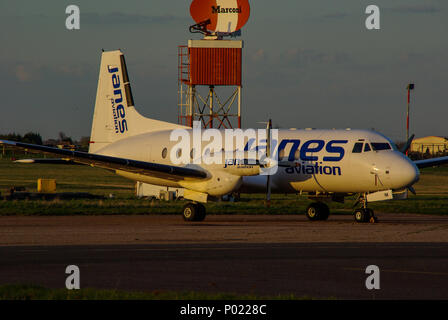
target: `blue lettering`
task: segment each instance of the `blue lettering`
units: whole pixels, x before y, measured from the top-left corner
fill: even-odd
[[[125,110],[122,104],[120,104],[116,109],[118,113],[121,118],[125,118]]]
[[[305,170],[306,174],[312,174],[316,173],[314,171],[314,167],[312,166],[306,166]]]
[[[294,174],[294,173],[306,175],[337,175],[342,176],[341,167],[337,166],[322,166],[317,163],[313,165],[308,165],[303,162],[299,163],[296,167],[291,167],[285,168],[285,172],[288,174]]]
[[[332,168],[329,166],[324,166],[323,169],[323,173],[327,175],[331,174],[332,172]]]
[[[337,166],[334,166],[333,169],[333,175],[336,175],[336,171],[340,177],[341,173],[341,168]]]
[[[349,141],[347,140],[332,140],[327,143],[326,147],[326,151],[329,153],[337,153],[340,155],[338,156],[327,156],[323,158],[323,161],[339,161],[344,157],[345,153],[345,149],[339,146],[333,146],[333,144],[345,144]]]
[[[310,152],[312,153],[316,153],[322,150],[325,144],[326,143],[322,140],[310,140],[306,142],[305,142],[302,147],[300,151],[300,156],[301,160],[306,161],[317,161],[319,157],[315,156],[309,156],[306,154]],[[309,146],[312,144],[317,144],[317,146],[313,148]],[[291,161],[294,159],[290,160]]]
[[[122,93],[121,89],[117,89],[119,90],[114,90],[114,95],[120,95],[120,97],[119,98],[115,98],[115,103],[121,103],[123,101],[122,97]]]
[[[114,99],[112,99],[112,105],[113,113],[115,128],[115,132],[118,133],[118,132],[123,133],[126,131],[128,131],[127,122],[124,118],[125,118],[125,109],[121,102],[123,102],[122,91],[120,88],[121,84],[119,75],[113,74],[111,78],[112,78],[112,85],[115,90],[113,91],[114,95]],[[115,73],[119,71],[118,67],[112,67],[108,66],[108,72],[111,73]],[[115,107],[117,103],[119,106]],[[122,119],[120,122],[120,118]]]
[[[342,145],[347,143],[349,140],[331,140],[327,142],[319,139],[309,140],[303,143],[300,148],[301,140],[299,139],[285,139],[280,142],[276,151],[277,141],[273,139],[271,149],[276,150],[273,157],[277,157],[280,161],[279,157],[282,151],[284,151],[290,144],[291,146],[288,156],[288,161],[300,160],[310,162],[319,161],[319,155],[315,155],[323,150],[325,145],[325,151],[330,154],[320,159],[320,160],[336,162],[341,161],[345,155],[345,151]],[[259,141],[260,145],[257,146],[256,139],[251,138],[244,147],[244,151],[254,151],[258,152],[266,150],[266,139]],[[298,150],[300,153],[300,158],[295,156]]]
[[[118,67],[111,68],[109,65],[108,68],[109,73],[113,73],[118,72]]]
[[[282,140],[278,148],[277,158],[280,154],[280,152],[286,148],[287,144],[291,143],[293,144],[290,151],[288,158],[288,161],[294,161],[294,157],[295,153],[298,149],[301,141],[297,139],[290,139],[292,140],[284,139],[286,140]]]
[[[120,87],[120,79],[118,75],[114,74],[113,76],[112,74],[112,83],[114,88],[116,89]]]
[[[249,139],[244,149],[244,151],[249,151],[249,150],[254,142],[255,142],[256,139],[252,138],[250,139]]]
[[[123,119],[120,124],[120,121],[119,124],[119,129],[122,134],[123,132],[128,130],[127,127],[127,123],[125,119]]]

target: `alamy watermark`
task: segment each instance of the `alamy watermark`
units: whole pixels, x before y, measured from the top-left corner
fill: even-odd
[[[76,290],[80,289],[80,270],[78,266],[74,265],[70,265],[66,267],[65,273],[69,275],[66,279],[65,283],[66,287],[68,290],[72,290],[76,289]]]
[[[79,6],[75,5],[68,5],[65,10],[65,12],[68,16],[66,17],[65,24],[66,29],[71,30],[80,30],[80,10]],[[365,21],[365,27],[369,30],[380,30],[380,10],[378,6],[372,4],[367,6],[364,13],[369,15]]]
[[[271,175],[276,173],[278,167],[278,163],[274,156],[275,154],[278,138],[278,129],[257,129],[227,129],[223,130],[213,129],[202,130],[199,121],[195,121],[192,129],[180,129],[172,130],[170,137],[170,142],[177,142],[171,149],[169,154],[170,160],[174,165],[187,164],[223,165],[248,166],[260,166],[260,175]]]
[[[366,18],[365,23],[365,27],[369,30],[379,30],[380,28],[380,10],[378,6],[374,5],[370,5],[366,7],[365,13],[370,15]]]
[[[65,13],[68,14],[67,19],[66,17],[65,25],[68,30],[79,30],[80,28],[80,11],[79,6],[75,5],[68,5],[66,8]]]
[[[380,288],[380,270],[378,266],[374,265],[370,265],[366,267],[365,273],[370,275],[366,278],[365,284],[367,289],[370,290],[374,289],[379,290]]]

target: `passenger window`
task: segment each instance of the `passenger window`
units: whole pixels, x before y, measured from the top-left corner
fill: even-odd
[[[367,142],[364,147],[364,152],[366,152],[371,151],[371,150],[370,146]]]
[[[298,148],[294,154],[294,160],[300,160],[300,151]]]
[[[362,152],[363,144],[364,143],[357,142],[359,143],[355,143],[354,146],[352,153],[360,153]]]
[[[283,160],[284,156],[285,158],[285,152],[283,148],[281,151],[280,149],[279,156],[279,160]]]

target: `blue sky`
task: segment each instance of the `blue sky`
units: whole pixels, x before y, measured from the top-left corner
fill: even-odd
[[[244,41],[243,100],[243,126],[256,127],[271,116],[274,123],[283,127],[350,128],[374,128],[396,140],[401,140],[405,137],[406,84],[411,81],[416,84],[411,107],[411,129],[417,136],[432,135],[447,136],[448,103],[445,94],[448,83],[448,2],[441,0],[352,0],[280,1],[251,0],[251,18],[241,32]],[[189,15],[190,1],[171,0],[87,1],[44,0],[40,1],[4,0],[0,4],[0,80],[2,96],[0,133],[38,131],[45,138],[56,137],[60,131],[76,138],[89,135],[95,97],[101,49],[121,49],[125,53],[137,110],[146,116],[173,122],[177,121],[177,46],[199,36],[188,33],[188,28],[193,22]],[[81,30],[68,32],[65,27],[65,7],[70,4],[79,5],[81,12]],[[376,4],[381,9],[381,30],[369,31],[364,26],[366,6]]]

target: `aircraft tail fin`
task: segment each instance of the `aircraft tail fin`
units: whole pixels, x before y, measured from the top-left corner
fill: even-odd
[[[91,134],[89,152],[94,153],[112,143],[121,139],[143,133],[147,132],[180,128],[184,127],[179,125],[147,118],[139,114],[135,108],[124,55],[120,50],[102,52],[96,99]]]

